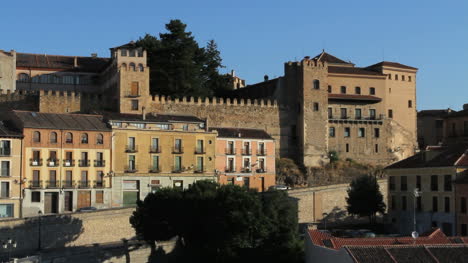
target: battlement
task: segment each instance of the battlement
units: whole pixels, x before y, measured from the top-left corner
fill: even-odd
[[[290,61],[286,63],[285,62],[286,66],[291,66],[289,67],[295,66],[299,67],[300,66],[305,67],[309,67],[320,68],[320,69],[324,68],[324,69],[328,67],[328,66],[327,62],[323,61],[319,61],[315,59],[310,59],[306,57],[300,61],[296,61],[292,62]]]
[[[203,105],[215,105],[238,106],[254,106],[274,108],[278,108],[279,106],[276,100],[258,99],[250,100],[252,99],[222,98],[214,97],[210,98],[192,97],[172,98],[170,96],[158,95],[152,95],[152,102],[159,104],[168,104]]]

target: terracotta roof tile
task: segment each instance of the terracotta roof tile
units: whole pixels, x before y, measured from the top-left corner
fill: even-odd
[[[76,130],[99,131],[109,131],[111,130],[103,120],[103,116],[99,115],[71,114],[42,113],[37,112],[21,111],[13,111],[10,113],[12,117],[18,119],[21,123],[22,127],[27,128],[49,129],[68,130]]]
[[[413,67],[402,64],[395,62],[384,61],[377,63],[367,67],[368,68],[372,68],[385,66],[389,67],[402,68],[406,69],[417,70],[418,68]]]
[[[332,55],[324,51],[313,58],[311,59],[316,60],[322,61],[333,64],[347,64],[354,65],[350,62],[347,62]]]
[[[62,70],[78,72],[100,72],[104,70],[110,62],[110,58],[88,57],[81,57],[53,55],[39,54],[17,53],[16,66],[24,68],[37,68]],[[77,61],[77,67],[75,67],[75,57]]]
[[[216,130],[218,133],[218,137],[223,138],[241,138],[260,139],[272,139],[272,137],[267,133],[263,130],[259,129],[234,128],[233,128],[212,127],[208,130],[212,131]]]

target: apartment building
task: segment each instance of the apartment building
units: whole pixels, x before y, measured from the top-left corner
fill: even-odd
[[[230,184],[243,186],[255,189],[261,192],[265,191],[271,186],[275,184],[275,143],[272,137],[262,130],[256,129],[230,128],[212,127],[208,130],[217,132],[216,147],[216,166],[218,181],[222,184]]]
[[[22,111],[14,111],[9,114],[9,121],[13,126],[21,131],[24,136],[22,150],[23,154],[22,171],[22,185],[24,194],[22,204],[23,216],[33,216],[39,213],[44,214],[70,212],[80,208],[93,206],[99,208],[109,207],[111,197],[110,193],[111,181],[109,180],[111,164],[111,130],[99,115],[63,114],[42,113]]]
[[[421,233],[427,231],[434,227],[439,227],[448,235],[455,235],[457,228],[457,216],[456,201],[460,199],[459,197],[467,193],[460,193],[456,191],[454,183],[468,168],[468,145],[461,144],[447,147],[438,146],[430,147],[413,156],[388,166],[386,169],[388,176],[388,214],[392,224],[399,233],[407,234],[415,229]],[[416,226],[414,226],[414,216],[416,216]]]
[[[16,218],[21,217],[21,172],[22,150],[22,134],[9,128],[2,122],[0,125],[0,219],[7,218]]]
[[[113,206],[126,206],[135,205],[137,200],[142,200],[149,193],[157,190],[162,187],[170,187],[187,188],[197,180],[209,180],[216,181],[215,170],[215,153],[216,133],[208,131],[205,121],[193,116],[150,114],[109,114],[106,118],[111,126],[113,131],[112,147],[113,151]]]

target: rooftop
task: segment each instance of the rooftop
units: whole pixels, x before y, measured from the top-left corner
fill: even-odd
[[[403,69],[418,70],[418,68],[413,67],[405,65],[400,63],[387,61],[383,61],[378,63],[377,63],[367,67],[366,68],[386,67],[401,68]]]
[[[21,53],[17,53],[16,66],[20,68],[48,69],[60,70],[64,71],[83,72],[87,72],[94,73],[103,71],[107,66],[111,60],[109,58],[93,57],[67,56],[57,55],[37,54]],[[76,67],[74,66],[76,61]]]
[[[71,114],[44,113],[25,111],[15,111],[17,110],[11,112],[12,115],[18,119],[21,123],[22,127],[27,128],[49,129],[64,130],[75,130],[98,131],[109,131],[111,130],[106,124],[103,120],[103,116],[99,115]]]
[[[171,115],[157,114],[147,113],[144,120],[142,114],[123,114],[117,113],[107,112],[103,114],[107,120],[113,120],[127,121],[138,122],[143,122],[166,123],[175,122],[198,123],[204,123],[205,121],[195,116],[185,115]]]
[[[339,64],[354,65],[353,63],[349,62],[347,62],[332,55],[324,51],[323,49],[322,53],[321,53],[311,59],[314,60],[330,63],[328,64]]]
[[[343,74],[363,75],[386,76],[385,75],[381,73],[376,71],[368,70],[367,68],[353,67],[345,67],[329,66],[328,69],[328,73]]]
[[[364,95],[344,94],[330,94],[332,93],[328,94],[328,99],[331,100],[342,100],[361,101],[367,101],[380,102],[382,99],[378,97],[369,95]]]
[[[261,139],[265,139],[272,140],[273,138],[267,133],[263,130],[259,129],[234,128],[233,128],[212,127],[208,129],[211,131],[215,131],[215,129],[218,133],[218,137],[223,138],[230,138]]]

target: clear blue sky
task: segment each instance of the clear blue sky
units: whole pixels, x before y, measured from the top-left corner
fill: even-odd
[[[358,66],[366,66],[383,60],[395,61],[419,68],[417,82],[418,94],[418,109],[447,108],[460,109],[463,103],[468,103],[468,1],[460,1],[348,1],[296,1],[248,0],[228,1],[222,0],[198,1],[166,0],[130,1],[84,0],[68,1],[6,0],[1,3],[2,14],[0,18],[1,31],[0,38],[0,49],[23,52],[87,56],[95,51],[101,56],[109,56],[108,48],[134,40],[146,33],[155,34],[164,31],[164,25],[171,19],[179,18],[186,23],[200,44],[214,38],[218,45],[227,71],[233,69],[250,84],[261,81],[265,73],[272,77],[283,75],[283,63],[290,60],[299,59],[306,55],[315,56],[323,49],[336,56],[353,62]]]

